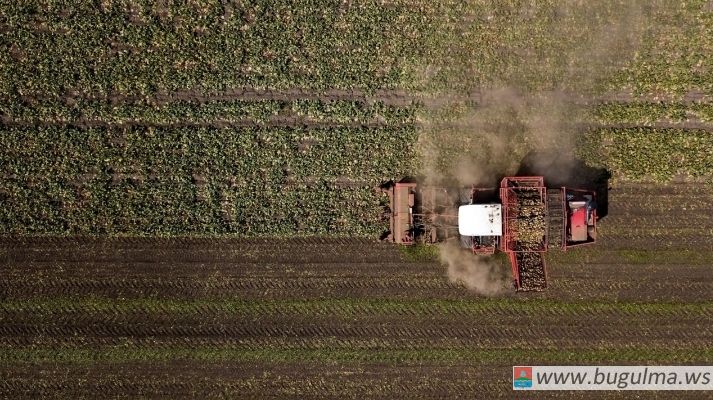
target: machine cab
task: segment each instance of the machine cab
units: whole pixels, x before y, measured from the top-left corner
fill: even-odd
[[[472,186],[459,188],[457,215],[457,227],[462,247],[470,250],[474,253],[483,255],[494,254],[502,235],[502,207],[499,201],[497,188],[492,187],[488,188]]]
[[[585,244],[592,243],[596,240],[596,233],[597,205],[594,192],[572,189],[564,189],[564,203],[566,214],[565,241],[564,239],[565,247],[571,247]]]
[[[458,228],[461,240],[462,247],[469,248],[476,254],[493,254],[498,244],[499,239],[502,235],[502,208],[501,204],[467,204],[459,206],[458,213]]]

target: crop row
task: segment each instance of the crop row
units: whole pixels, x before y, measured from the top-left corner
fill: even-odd
[[[464,294],[458,288],[439,275],[423,278],[416,278],[401,276],[381,279],[365,276],[360,278],[339,276],[331,277],[302,277],[296,279],[264,277],[256,278],[235,278],[228,275],[213,272],[208,265],[203,272],[208,278],[173,279],[159,278],[148,280],[104,278],[82,278],[66,279],[57,277],[37,281],[36,276],[17,277],[13,279],[9,274],[0,286],[0,290],[6,298],[24,298],[36,296],[63,296],[67,293],[72,293],[77,296],[105,296],[115,298],[137,298],[149,293],[154,297],[158,296],[173,298],[221,298],[232,297],[237,299],[262,298],[293,298],[298,295],[307,298],[317,298],[321,296],[357,296],[371,295],[377,297],[417,298],[424,295],[441,296],[455,296]],[[190,273],[196,276],[201,270],[197,269]],[[342,265],[347,269],[351,265]]]
[[[709,176],[713,168],[713,136],[708,131],[696,130],[640,128],[606,128],[595,130],[584,136],[578,150],[581,157],[594,165],[604,166],[617,176],[635,179],[646,179],[658,181],[666,181],[679,174],[696,177]]]
[[[653,249],[648,249],[644,250],[636,249],[602,250],[598,248],[591,248],[586,251],[552,252],[547,253],[547,257],[548,263],[561,264],[575,264],[584,262],[588,265],[597,264],[666,264],[675,265],[683,263],[689,266],[694,265],[707,265],[713,263],[713,252],[688,249],[675,250]]]
[[[182,5],[142,0],[127,2],[104,2],[100,8],[92,1],[74,2],[70,8],[35,0],[20,3],[5,1],[0,13],[0,63],[3,76],[0,94],[6,102],[17,102],[21,95],[36,94],[59,98],[71,90],[145,96],[164,90],[196,89],[211,90],[240,87],[281,88],[361,88],[369,90],[401,87],[450,91],[467,90],[503,84],[537,90],[559,88],[589,89],[603,83],[608,92],[631,88],[638,94],[663,93],[683,94],[691,90],[709,92],[713,84],[708,75],[713,17],[706,10],[707,0],[698,0],[679,4],[631,5],[614,0],[568,6],[556,1],[542,2],[535,6],[512,0],[497,2],[480,1],[465,3],[451,0],[427,1],[371,1],[309,0],[296,3],[285,0]],[[606,38],[614,30],[621,38],[620,43]],[[656,24],[644,27],[643,22],[656,19]]]
[[[433,2],[439,6],[444,17],[434,28],[435,36],[429,43],[429,59],[424,62],[427,66],[420,82],[430,91],[448,90],[462,92],[497,85],[505,85],[532,90],[547,90],[556,87],[576,85],[585,81],[590,82],[588,71],[576,69],[598,62],[588,58],[585,66],[581,60],[582,44],[591,42],[596,36],[598,22],[590,16],[595,13],[604,16],[601,20],[617,19],[615,3],[608,1],[575,5],[565,5],[556,1],[546,1],[533,5],[514,0],[491,2],[483,1],[467,2],[445,1]]]
[[[693,120],[704,122],[713,122],[713,104],[707,103],[694,103],[690,104],[682,103],[670,103],[660,102],[658,103],[608,103],[596,106],[593,112],[596,121],[605,124],[629,123],[642,124],[650,124],[662,121],[673,122],[684,122]]]
[[[182,397],[215,397],[218,392],[222,398],[244,398],[283,397],[352,399],[366,397],[371,398],[408,399],[415,396],[427,397],[444,393],[466,396],[473,393],[493,393],[493,399],[508,383],[503,379],[472,379],[477,368],[458,369],[459,374],[446,377],[429,375],[428,368],[411,367],[405,372],[403,367],[368,366],[346,368],[349,372],[342,372],[345,368],[319,369],[313,364],[304,364],[299,373],[282,374],[270,368],[253,370],[253,376],[221,376],[226,371],[243,371],[248,363],[230,363],[228,368],[206,370],[194,364],[192,372],[167,374],[158,368],[152,370],[135,365],[120,372],[98,368],[103,374],[89,377],[83,374],[88,370],[83,365],[75,369],[64,365],[54,367],[46,366],[35,368],[36,375],[24,376],[10,372],[4,374],[0,387],[0,396],[9,398],[32,397],[96,397],[97,393],[115,395],[141,393],[143,397],[159,396],[175,398]],[[399,376],[384,376],[385,372],[403,374]],[[495,375],[486,372],[478,377]],[[173,364],[170,371],[176,371]],[[85,378],[77,379],[81,374]]]
[[[55,176],[70,176],[90,182],[99,178],[99,174],[116,173],[139,174],[148,178],[150,174],[171,175],[185,174],[190,181],[192,174],[204,175],[201,180],[209,181],[214,177],[234,176],[238,181],[259,178],[266,181],[284,181],[285,177],[306,178],[334,178],[344,176],[354,178],[370,178],[376,181],[401,174],[412,165],[412,148],[417,136],[414,127],[364,128],[335,128],[327,130],[302,128],[264,128],[256,127],[226,130],[208,128],[170,129],[136,127],[122,130],[92,129],[86,130],[53,128],[23,129],[7,128],[0,131],[0,151],[3,179],[26,178],[35,175],[39,179],[53,180]]]
[[[131,184],[113,186],[107,181],[94,186],[85,194],[76,195],[69,191],[37,188],[11,187],[0,217],[4,234],[49,234],[170,235],[183,235],[190,234],[256,236],[304,235],[361,236],[377,237],[387,227],[380,214],[385,200],[371,188],[337,188],[322,183],[310,188],[293,188],[271,187],[271,182],[251,184],[240,190],[229,191],[221,188],[210,187],[197,190],[188,179],[181,185],[149,185],[139,188]]]
[[[616,199],[617,202],[631,201],[630,204],[613,203],[616,205],[610,208],[610,215],[623,216],[632,215],[634,220],[647,217],[660,218],[670,217],[677,214],[706,213],[712,208],[710,198],[704,198],[695,199],[689,198],[682,198],[678,199],[674,197],[647,203],[647,196],[643,196],[639,199],[632,200],[626,199]],[[708,221],[706,217],[700,220],[700,226],[704,228]],[[685,221],[685,217],[680,221]]]
[[[102,93],[112,90],[134,94],[150,94],[160,89],[171,90],[189,88],[219,89],[244,86],[282,88],[302,87],[323,88],[361,87],[369,89],[394,87],[402,81],[405,70],[403,64],[418,57],[421,49],[419,43],[429,22],[429,16],[413,10],[408,2],[391,2],[386,6],[378,1],[354,2],[309,0],[296,4],[290,1],[270,1],[197,3],[187,6],[153,1],[105,2],[99,8],[94,1],[74,2],[71,7],[40,1],[4,2],[0,19],[4,33],[0,43],[4,73],[10,78],[0,90],[4,94],[31,92],[61,94],[68,88],[80,88]]]
[[[634,9],[627,23],[640,29],[640,40],[631,43],[639,46],[631,62],[617,74],[610,89],[627,87],[636,95],[645,95],[664,96],[679,99],[691,91],[709,93],[713,92],[713,81],[710,69],[710,65],[713,55],[713,14],[710,10],[710,2],[706,0],[697,0],[688,2],[648,4],[643,3],[639,10]]]
[[[443,6],[444,21],[438,21],[436,37],[429,43],[438,44],[431,54],[426,71],[426,86],[430,89],[470,90],[504,84],[533,91],[565,89],[579,93],[616,93],[629,90],[633,97],[658,95],[679,98],[690,92],[712,93],[713,85],[710,72],[713,20],[708,0],[696,0],[683,3],[651,3],[608,1],[591,2],[584,4],[563,4],[559,2],[539,2],[536,6],[514,1],[456,3],[444,1],[435,2]]]
[[[380,214],[385,200],[376,188],[383,182],[401,177],[411,170],[415,127],[311,129],[301,128],[246,128],[231,130],[207,128],[139,128],[121,130],[52,128],[32,129],[7,128],[0,132],[0,158],[2,162],[2,195],[7,206],[0,211],[4,233],[85,233],[178,235],[191,233],[248,235],[319,234],[378,236],[385,227]]]
[[[114,105],[104,101],[88,101],[80,100],[70,105],[48,101],[30,105],[6,103],[0,106],[0,111],[6,124],[41,125],[45,124],[68,125],[89,121],[109,125],[125,124],[140,125],[152,125],[185,124],[189,125],[236,121],[249,121],[257,125],[267,123],[276,118],[300,118],[312,123],[399,125],[413,123],[415,109],[390,106],[380,102],[370,105],[360,101],[338,100],[327,102],[306,99],[292,101],[272,100],[250,101],[217,101],[203,104],[187,101],[181,101],[158,105],[139,103]]]
[[[648,237],[652,239],[663,237],[678,237],[678,238],[690,236],[713,237],[713,228],[709,227],[700,227],[690,226],[682,227],[657,225],[659,226],[642,227],[620,226],[608,226],[605,232],[606,236],[615,236],[620,238],[635,237]]]
[[[698,210],[707,210],[713,208],[709,203],[708,207],[694,205],[691,208],[688,203],[679,203],[679,209],[683,211],[683,207],[691,213],[682,213],[676,216],[676,221],[671,221],[671,215],[664,212],[658,215],[647,214],[643,215],[637,215],[633,213],[637,205],[633,204],[627,208],[620,209],[626,212],[613,213],[609,210],[607,225],[615,226],[621,224],[620,226],[628,226],[634,228],[645,228],[667,226],[673,228],[697,226],[703,230],[713,227],[713,215],[696,215]],[[634,214],[631,217],[626,214]],[[650,211],[649,208],[643,211]],[[669,209],[675,209],[674,206]]]
[[[109,373],[105,376],[87,379],[76,379],[84,368],[80,367],[77,372],[59,376],[43,374],[53,368],[37,368],[38,376],[15,378],[13,374],[8,374],[8,379],[0,383],[0,396],[8,398],[50,397],[75,398],[96,398],[98,393],[116,396],[126,394],[128,398],[140,392],[142,397],[199,397],[210,398],[219,393],[221,398],[257,398],[272,397],[329,398],[351,399],[367,397],[372,398],[406,399],[446,393],[465,397],[471,393],[490,394],[495,398],[508,383],[504,380],[481,380],[462,378],[457,380],[419,376],[408,374],[398,378],[387,378],[379,374],[355,373],[350,373],[335,377],[315,376],[305,377],[300,374],[274,375],[265,370],[259,377],[241,378],[218,376],[208,373],[181,375],[152,371],[146,373],[136,372],[134,365],[129,373]],[[309,365],[300,371],[312,370],[315,365]],[[65,371],[65,366],[56,368]]]

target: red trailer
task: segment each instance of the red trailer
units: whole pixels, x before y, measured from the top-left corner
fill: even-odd
[[[457,239],[463,248],[477,254],[493,254],[498,249],[507,254],[511,264],[514,285],[517,291],[541,291],[547,288],[547,275],[544,254],[549,248],[558,248],[564,251],[571,247],[594,243],[596,239],[596,200],[594,191],[564,188],[547,188],[542,176],[503,177],[499,188],[461,187],[446,187],[423,185],[411,182],[402,182],[389,185],[385,190],[390,199],[390,231],[385,239],[399,244],[410,245],[415,243],[432,244]]]

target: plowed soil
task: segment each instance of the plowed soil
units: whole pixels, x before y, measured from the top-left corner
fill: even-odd
[[[449,281],[440,263],[411,261],[395,246],[362,239],[172,239],[4,238],[0,243],[0,398],[152,397],[315,398],[511,397],[511,365],[524,364],[706,364],[713,361],[709,345],[713,340],[713,221],[713,189],[693,184],[650,185],[618,183],[609,192],[609,215],[599,223],[600,239],[596,246],[548,254],[549,288],[546,292],[522,295],[511,293],[492,299],[480,297]],[[550,393],[551,398],[573,398],[573,393]],[[575,399],[594,396],[576,394]]]

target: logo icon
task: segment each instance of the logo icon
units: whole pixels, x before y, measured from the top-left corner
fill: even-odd
[[[517,367],[513,367],[513,389],[523,389],[532,388],[533,385],[532,380],[532,367],[519,367],[515,366]]]

